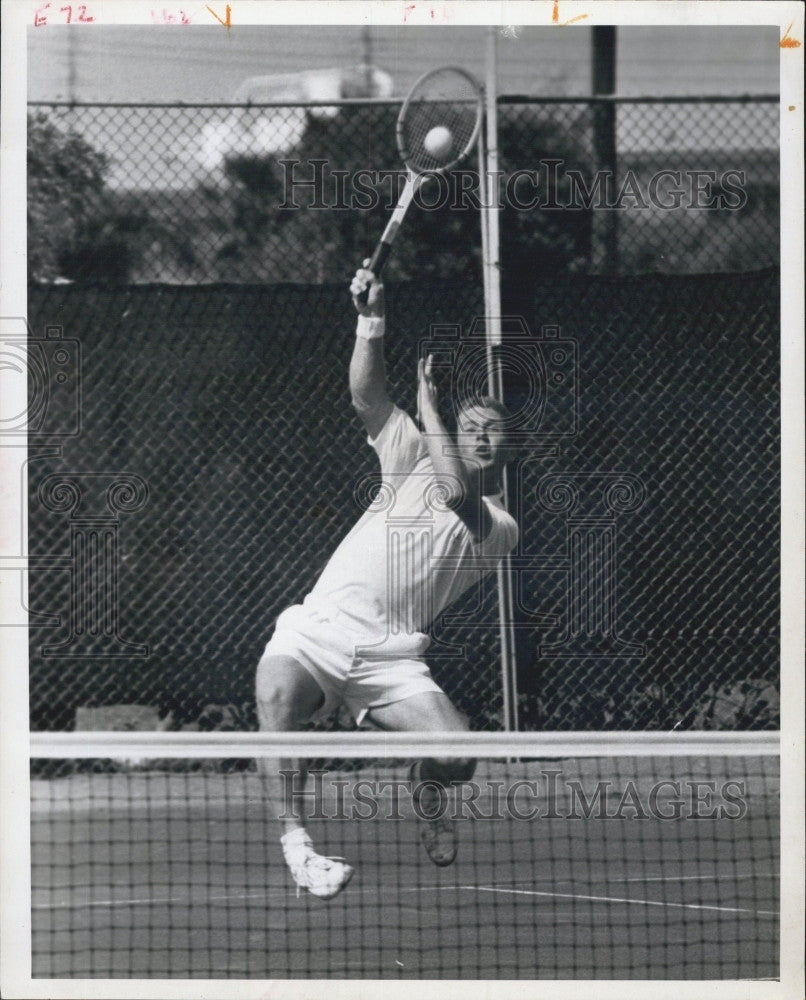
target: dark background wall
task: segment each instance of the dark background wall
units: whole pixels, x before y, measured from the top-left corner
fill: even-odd
[[[374,470],[374,459],[350,410],[346,375],[353,334],[352,306],[341,286],[149,286],[115,289],[55,285],[30,288],[29,319],[36,338],[51,324],[81,345],[81,434],[61,439],[61,455],[38,457],[34,446],[69,428],[72,396],[53,390],[40,434],[30,438],[31,712],[33,729],[70,729],[78,706],[135,702],[173,711],[175,725],[192,720],[208,702],[240,704],[250,722],[254,667],[280,610],[303,597],[336,544],[361,511],[355,485]],[[504,371],[508,401],[519,412],[531,383],[541,399],[509,484],[523,527],[516,559],[518,671],[522,728],[655,728],[775,725],[778,660],[778,579],[779,357],[778,273],[772,270],[753,274],[619,279],[573,276],[507,294],[511,309],[523,312],[535,357],[549,358],[536,381],[522,371]],[[493,587],[464,600],[461,621],[437,625],[436,634],[459,649],[437,651],[431,662],[438,678],[481,729],[501,726],[497,608]],[[479,288],[433,282],[390,287],[389,373],[396,398],[413,413],[417,345],[434,324],[461,324],[466,332],[483,307]],[[574,559],[569,539],[580,516],[605,528],[614,551],[588,578],[582,602],[616,601],[614,625],[602,624],[590,652],[568,646]],[[114,566],[119,620],[111,631],[89,634],[102,557],[77,581],[76,540],[103,507],[112,544],[105,566]],[[124,472],[143,479],[148,493],[114,515],[95,495],[79,509],[53,501],[54,474],[97,491]],[[603,485],[626,476],[634,492],[613,510],[602,508]],[[555,325],[568,353],[555,368],[539,331]],[[582,498],[572,511],[551,495],[558,483],[574,483]],[[36,624],[37,615],[59,615],[62,624]],[[446,376],[444,394],[457,382],[456,371]],[[120,641],[147,646],[135,655]]]

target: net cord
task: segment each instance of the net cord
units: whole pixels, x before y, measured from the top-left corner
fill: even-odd
[[[780,752],[780,733],[770,731],[746,733],[723,732],[717,733],[690,732],[673,734],[654,732],[459,733],[359,732],[335,734],[328,732],[298,732],[292,733],[230,732],[197,733],[189,732],[39,732],[30,734],[30,755],[32,759],[74,759],[132,757],[145,759],[174,758],[275,758],[279,756],[356,757],[370,756],[383,759],[443,754],[491,758],[522,757],[549,757],[778,756]]]

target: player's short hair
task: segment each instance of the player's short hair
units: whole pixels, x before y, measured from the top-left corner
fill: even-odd
[[[456,414],[457,420],[461,413],[474,408],[483,408],[492,410],[498,414],[503,421],[508,421],[512,415],[508,409],[503,403],[491,396],[484,395],[482,396],[471,396],[463,397],[456,406]]]

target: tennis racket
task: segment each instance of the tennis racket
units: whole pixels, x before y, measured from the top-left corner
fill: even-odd
[[[391,252],[393,244],[408,209],[417,190],[429,175],[446,173],[465,159],[474,146],[481,126],[483,105],[480,87],[471,74],[460,68],[446,67],[427,72],[416,81],[404,102],[397,119],[396,132],[398,150],[407,170],[405,186],[370,260],[369,269],[379,276]],[[365,302],[368,290],[359,298]]]

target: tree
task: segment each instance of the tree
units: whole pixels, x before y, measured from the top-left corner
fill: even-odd
[[[227,206],[228,233],[213,267],[221,280],[256,281],[344,281],[359,259],[370,253],[383,229],[399,192],[403,170],[395,140],[396,105],[341,105],[330,115],[308,117],[307,124],[284,153],[261,152],[258,148],[226,154],[224,171],[229,187],[221,193],[203,192]],[[566,128],[537,107],[502,108],[499,138],[503,176],[500,183],[503,270],[511,287],[528,288],[539,278],[588,267],[590,255],[591,209],[544,210],[540,205],[548,199],[568,203],[569,168],[589,179],[592,163],[584,148],[591,124],[576,116]],[[424,278],[482,281],[478,165],[474,151],[463,166],[464,176],[453,173],[439,181],[429,181],[421,193],[421,204],[411,207],[386,270],[392,280]],[[549,188],[540,188],[538,205],[527,209],[507,199],[507,180],[515,171],[533,170],[543,185],[542,159],[555,158],[560,165],[550,173]],[[289,192],[289,177],[302,181]]]
[[[135,257],[137,237],[149,223],[147,211],[140,207],[126,209],[106,187],[107,155],[93,148],[75,129],[61,127],[45,112],[39,111],[28,115],[27,149],[28,153],[28,273],[32,280],[48,282],[61,278],[76,281],[128,282]]]

